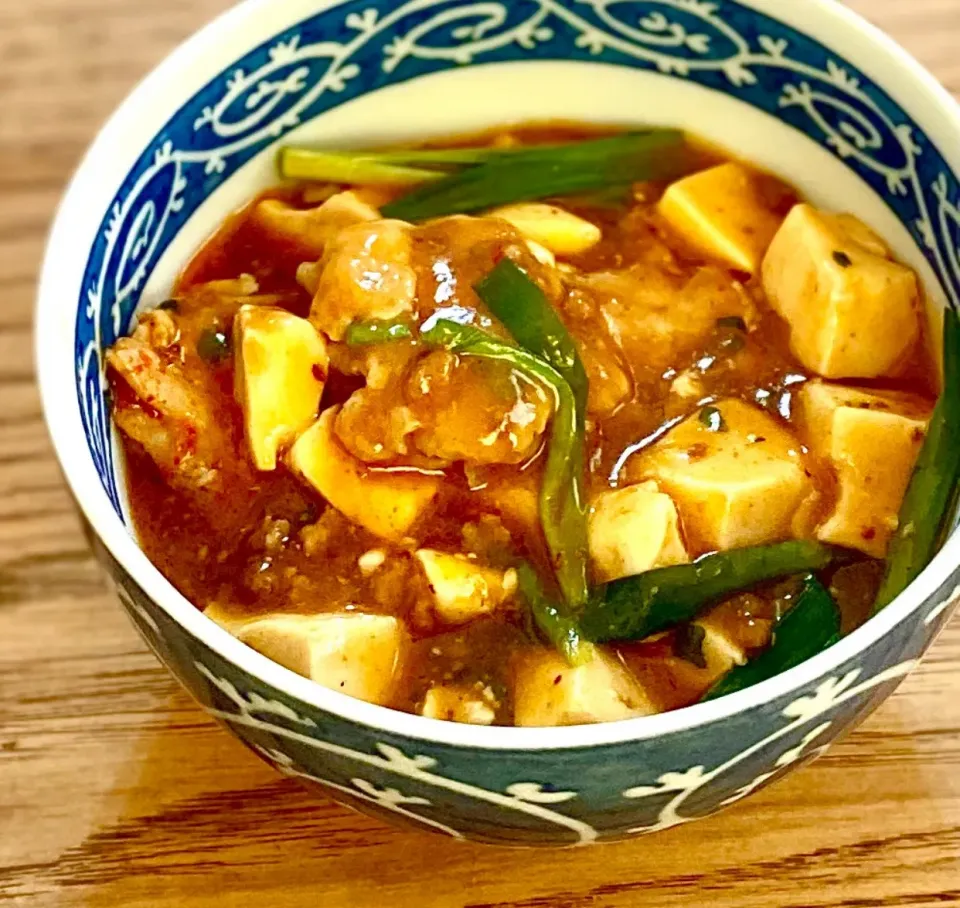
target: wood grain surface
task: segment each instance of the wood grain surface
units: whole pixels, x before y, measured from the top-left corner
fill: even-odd
[[[739,908],[922,908],[960,903],[960,622],[948,629],[924,665],[868,723],[812,766],[717,818],[627,844],[562,853],[512,851],[468,845],[389,828],[330,802],[309,800],[295,784],[278,778],[200,712],[158,665],[103,587],[82,537],[43,427],[31,360],[31,308],[43,239],[63,185],[98,126],[134,82],[184,37],[227,5],[225,0],[1,0],[0,19],[0,905],[172,908],[293,908],[297,906],[518,906],[522,908],[629,906]],[[855,0],[851,4],[892,34],[960,94],[960,0]]]

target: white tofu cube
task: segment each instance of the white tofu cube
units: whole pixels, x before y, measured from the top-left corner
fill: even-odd
[[[243,305],[234,320],[235,397],[243,409],[246,439],[254,465],[260,470],[268,471],[276,468],[278,450],[292,440],[315,421],[328,370],[329,362],[325,341],[308,321],[281,309]]]
[[[876,558],[884,557],[891,536],[897,528],[897,514],[923,441],[930,414],[930,405],[910,395],[860,390],[817,381],[808,383],[799,394],[800,413],[809,443],[814,452],[830,464],[837,478],[837,493],[835,507],[816,533],[822,541],[858,549]]]
[[[518,656],[514,674],[514,721],[517,726],[563,726],[604,722],[654,714],[659,711],[642,686],[615,656],[598,647],[595,658],[583,665],[572,668],[558,653],[545,649],[530,650]]]
[[[498,704],[490,687],[469,687],[453,685],[435,685],[428,690],[420,713],[426,717],[469,724],[489,726],[495,721]]]
[[[689,549],[698,551],[723,550],[767,543],[805,534],[803,528],[794,525],[795,516],[807,513],[800,505],[816,493],[800,451],[800,445],[794,436],[761,409],[731,398],[703,408],[670,431],[627,469],[630,480],[652,479],[673,499],[679,512]]]
[[[415,556],[421,565],[433,596],[433,613],[441,623],[452,626],[460,625],[492,613],[512,596],[517,586],[516,572],[512,569],[503,571],[480,565],[474,560],[464,555],[445,553],[429,549],[419,549]]]
[[[344,191],[333,195],[316,208],[298,209],[278,199],[266,199],[257,204],[252,213],[252,219],[262,230],[297,247],[307,257],[319,258],[329,240],[342,228],[379,219],[381,215],[377,209],[363,201],[352,191]]]
[[[763,264],[763,287],[772,306],[789,324],[791,349],[806,367],[827,378],[874,378],[890,374],[915,344],[920,330],[918,280],[912,270],[890,259],[882,241],[852,216],[834,216],[802,203],[792,210],[770,247]]]
[[[780,224],[780,218],[765,205],[755,174],[741,164],[732,162],[699,172],[674,183],[667,189],[659,204],[659,214],[695,249],[738,270],[752,274],[758,272],[763,257]]]
[[[499,218],[511,224],[527,239],[545,248],[555,255],[573,255],[584,252],[600,241],[602,234],[598,226],[559,207],[537,202],[528,202],[501,207],[488,212],[489,216]]]
[[[677,510],[669,496],[660,492],[655,482],[648,482],[601,492],[593,502],[589,519],[589,546],[595,577],[602,583],[641,573],[653,568],[682,563],[689,560],[680,532]]]
[[[310,615],[278,613],[245,620],[230,619],[221,611],[210,608],[206,613],[244,643],[283,666],[324,686],[369,702],[386,705],[393,697],[409,642],[409,638],[403,622],[394,617],[359,613],[337,613]]]
[[[432,506],[440,487],[440,477],[412,472],[396,472],[372,470],[344,450],[334,435],[334,426],[339,407],[326,409],[314,424],[299,436],[288,452],[287,461],[290,467],[340,512],[375,535],[397,542],[404,541],[415,524]]]

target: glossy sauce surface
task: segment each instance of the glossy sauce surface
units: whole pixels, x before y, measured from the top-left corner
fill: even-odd
[[[252,275],[271,302],[305,317],[311,300],[295,279],[305,252],[260,230],[246,209],[231,217],[188,266],[173,294],[182,336],[180,361],[215,413],[229,484],[212,511],[197,508],[190,496],[170,487],[136,444],[126,442],[130,505],[142,546],[153,562],[200,609],[217,602],[247,613],[357,610],[404,616],[415,638],[393,706],[415,711],[432,681],[484,685],[496,694],[498,723],[511,723],[510,671],[514,654],[530,644],[530,630],[518,605],[457,629],[439,629],[422,615],[429,591],[409,549],[385,543],[343,517],[285,469],[259,474],[250,466],[243,441],[242,413],[234,399],[232,357],[213,364],[196,355],[196,342],[206,331],[228,336],[236,304],[213,303],[201,288],[208,282]],[[558,287],[540,279],[574,337],[595,338],[582,354],[591,380],[592,410],[588,420],[589,483],[593,493],[632,480],[639,456],[671,426],[710,399],[735,397],[760,406],[795,431],[793,398],[809,376],[790,353],[786,324],[770,309],[757,280],[704,261],[663,223],[654,208],[663,186],[636,185],[626,206],[581,199],[559,200],[566,208],[602,227],[604,239],[587,253],[564,260],[570,265]],[[418,545],[455,553],[468,549],[494,565],[521,554],[543,567],[546,557],[533,508],[543,458],[540,450],[520,463],[446,468],[438,504],[416,533]],[[516,239],[512,232],[480,223],[474,229],[443,219],[416,228],[412,259],[420,302],[478,310],[481,324],[497,332],[472,289]],[[683,286],[685,305],[710,312],[710,329],[652,346],[645,341],[613,343],[596,304],[626,291],[606,273],[628,270],[642,285],[668,294]],[[685,705],[700,696],[699,668],[673,635],[618,648],[622,661],[659,691],[664,709]],[[830,577],[848,629],[865,619],[879,576],[878,563],[862,557]],[[780,583],[728,601],[723,617],[749,642],[751,626],[765,631],[793,589]],[[935,393],[933,370],[923,339],[889,384],[931,398]],[[345,402],[364,382],[352,370],[349,351],[333,358],[322,407]],[[581,127],[540,126],[510,131],[513,142],[554,142],[584,136]],[[832,472],[804,449],[805,462],[818,488],[822,510],[832,503]],[[772,208],[782,215],[799,199],[793,190],[774,178],[761,177]],[[315,190],[285,187],[266,194],[306,208],[316,203]],[[628,399],[607,412],[606,389],[615,397],[618,368],[628,377]],[[387,552],[382,568],[367,575],[358,569],[358,558],[371,551]],[[375,437],[384,434],[371,407],[357,424],[358,445],[367,426]],[[682,375],[699,385],[693,398],[675,393]],[[424,468],[425,463],[402,458],[381,467]],[[697,150],[702,166],[721,159],[714,151]],[[688,534],[690,555],[704,554],[706,546]],[[476,144],[503,140],[499,133],[469,140]],[[424,396],[426,410],[440,397]],[[390,195],[378,189],[377,203]],[[406,356],[400,348],[385,356]]]

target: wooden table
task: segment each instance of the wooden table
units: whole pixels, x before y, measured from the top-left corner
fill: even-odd
[[[84,543],[44,430],[32,374],[31,307],[43,238],[64,183],[99,124],[135,81],[181,39],[227,4],[224,0],[33,0],[0,4],[0,801],[0,905],[142,906],[146,908],[337,906],[522,906],[528,908],[627,906],[742,908],[871,908],[960,904],[960,621],[949,628],[919,672],[866,725],[819,762],[722,816],[645,840],[599,849],[560,853],[495,850],[394,830],[330,802],[310,802],[295,784],[281,780],[205,717],[155,662],[104,588]],[[960,0],[857,0],[852,4],[900,39],[956,92],[960,92]]]

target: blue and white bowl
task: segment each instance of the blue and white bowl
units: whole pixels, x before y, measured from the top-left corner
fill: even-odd
[[[658,830],[712,813],[784,775],[819,753],[889,696],[934,640],[960,595],[960,540],[956,533],[915,584],[890,607],[827,652],[768,682],[726,698],[665,715],[596,726],[555,729],[477,728],[408,715],[358,701],[298,677],[241,644],[186,602],[139,550],[125,506],[122,469],[105,399],[103,351],[130,326],[138,307],[162,300],[182,265],[222,218],[272,180],[275,145],[305,139],[349,147],[460,132],[511,121],[555,118],[685,127],[792,181],[816,203],[854,212],[873,225],[924,278],[933,312],[960,301],[960,114],[948,94],[899,47],[832,0],[350,0],[247,0],[180,47],[127,99],[96,140],[65,197],[50,238],[37,315],[38,361],[45,410],[60,461],[122,602],[145,640],[184,686],[237,736],[285,774],[316,782],[335,798],[377,815],[457,837],[522,845],[576,845]]]

